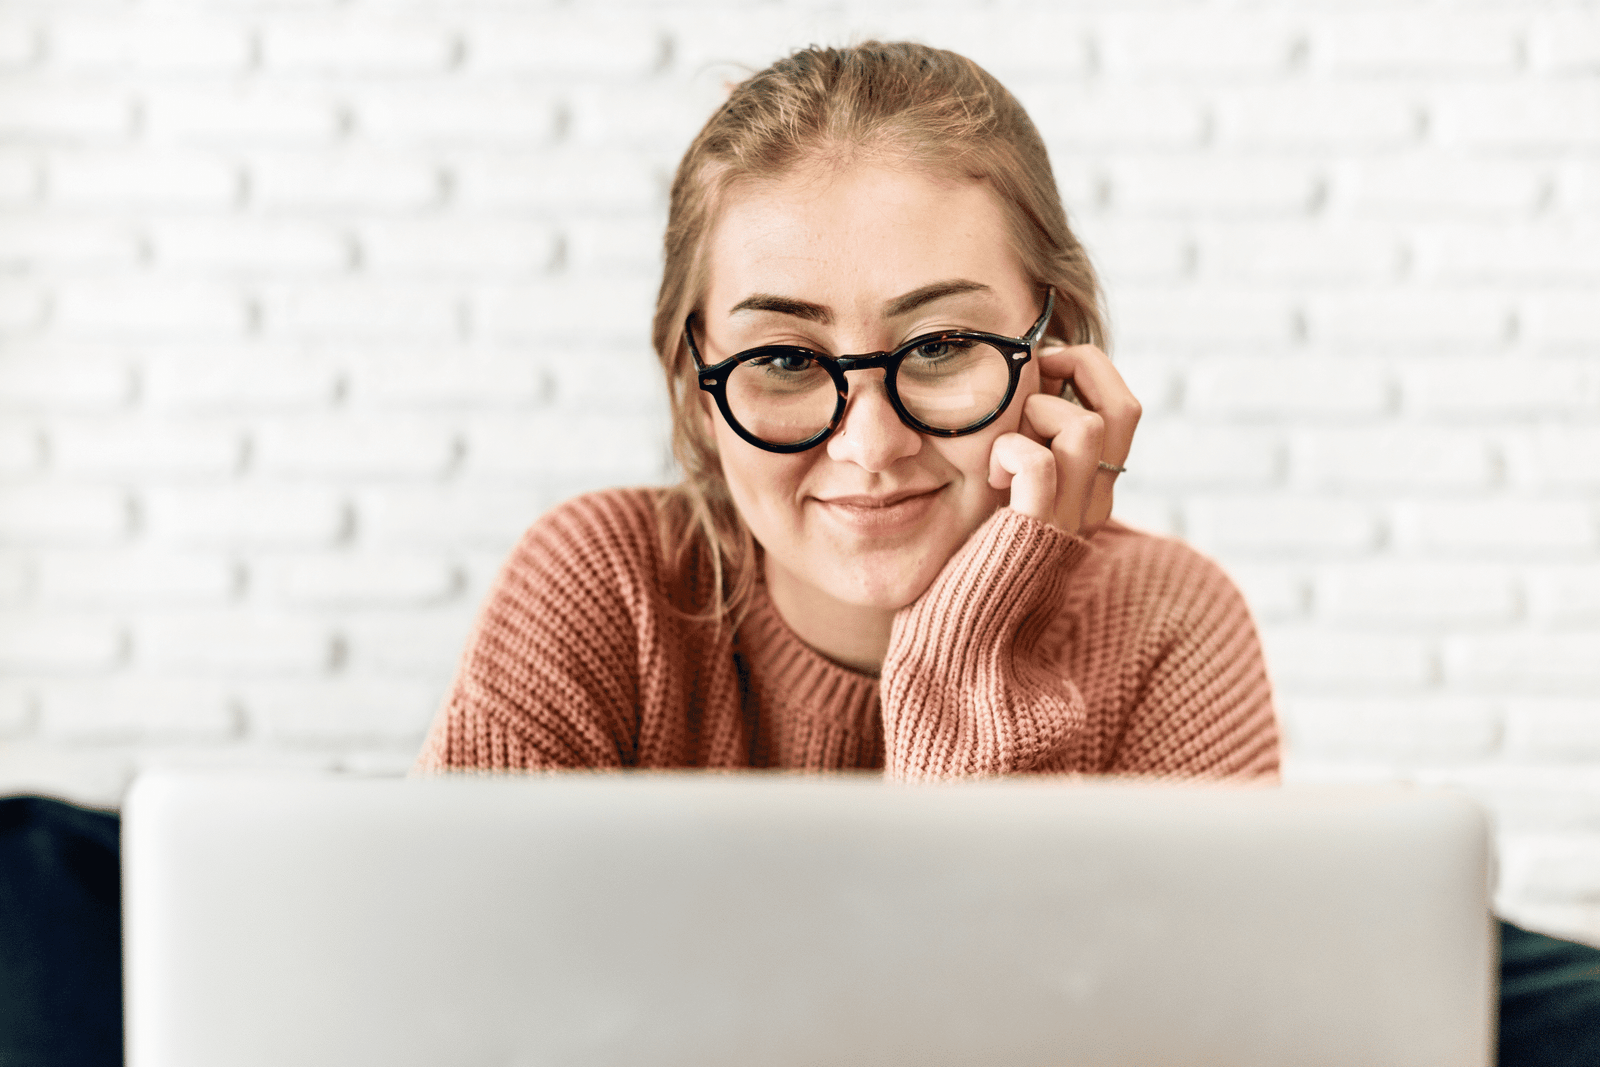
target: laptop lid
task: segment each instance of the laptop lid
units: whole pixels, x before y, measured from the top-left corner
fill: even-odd
[[[1220,787],[1029,778],[916,787],[851,776],[591,773],[401,781],[159,773],[138,780],[124,811],[128,1043],[131,1067],[493,1065],[947,1064],[1020,1065],[1481,1065],[1491,1062],[1495,962],[1486,824],[1475,806],[1448,793],[1392,787]]]

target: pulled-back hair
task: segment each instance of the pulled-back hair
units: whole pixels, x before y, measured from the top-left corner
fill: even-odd
[[[989,186],[1005,216],[1019,259],[1035,284],[1053,286],[1058,296],[1049,334],[1072,343],[1105,344],[1096,276],[1066,219],[1044,144],[1020,103],[992,76],[963,55],[912,43],[870,41],[853,47],[801,49],[737,85],[686,151],[671,186],[663,278],[653,322],[653,342],[667,377],[672,413],[673,449],[684,479],[661,497],[663,549],[672,567],[708,566],[711,598],[704,615],[738,621],[758,580],[756,545],[729,495],[713,440],[704,425],[696,373],[684,340],[684,322],[705,297],[709,281],[708,244],[720,210],[733,188],[777,181],[805,166],[842,167],[866,161]]]

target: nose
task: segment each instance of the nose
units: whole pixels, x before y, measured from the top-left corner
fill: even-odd
[[[885,472],[899,460],[916,454],[922,446],[922,435],[902,422],[889,399],[885,386],[886,370],[874,368],[846,373],[849,384],[847,406],[839,428],[825,441],[829,459],[853,463],[872,473]]]

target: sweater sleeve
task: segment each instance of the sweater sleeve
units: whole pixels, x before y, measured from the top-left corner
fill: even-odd
[[[1051,767],[1058,750],[1085,721],[1085,698],[1042,647],[1042,637],[1059,609],[1070,572],[1086,551],[1085,541],[1003,507],[970,537],[924,594],[896,616],[880,682],[887,772],[892,779],[915,780],[1023,772]]]
[[[635,532],[593,502],[581,498],[543,516],[521,539],[496,579],[470,637],[456,677],[419,756],[415,771],[428,773],[459,769],[492,770],[622,766],[631,761],[637,730],[639,698],[636,622],[627,602],[631,591],[637,595],[640,579],[625,563],[640,553],[617,550]]]

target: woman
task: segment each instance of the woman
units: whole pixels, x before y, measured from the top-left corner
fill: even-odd
[[[494,587],[419,763],[422,770],[558,767],[713,767],[882,768],[899,780],[1020,772],[1256,777],[1277,773],[1277,734],[1260,647],[1242,598],[1218,568],[1183,545],[1111,523],[1112,488],[1129,450],[1140,407],[1104,354],[1095,275],[1067,225],[1042,141],[1018,102],[968,59],[919,45],[872,44],[799,52],[739,85],[687,151],[673,186],[654,341],[672,392],[675,451],[686,478],[673,490],[617,490],[584,496],[547,513],[520,541]]]

